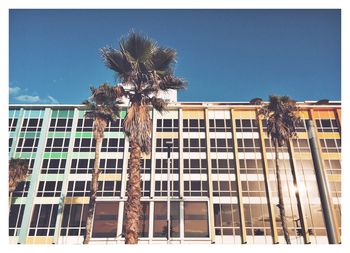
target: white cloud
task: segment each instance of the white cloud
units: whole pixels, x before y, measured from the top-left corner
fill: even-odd
[[[59,101],[53,97],[52,96],[48,96],[49,103],[58,104],[59,104]]]
[[[15,99],[21,102],[30,103],[35,103],[40,101],[40,97],[38,96],[22,95],[15,97]]]
[[[9,95],[17,101],[18,101],[22,103],[40,103],[45,104],[43,103],[54,104],[59,104],[59,101],[53,97],[49,95],[47,97],[43,98],[42,98],[34,92],[35,95],[29,95],[28,89],[23,89],[19,87],[15,86],[11,86],[13,87],[9,87]]]
[[[15,87],[9,87],[9,94],[12,95],[18,95],[16,94],[20,93],[21,89],[20,87],[13,86]]]

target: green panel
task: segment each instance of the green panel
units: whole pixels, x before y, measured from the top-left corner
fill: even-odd
[[[40,132],[21,132],[19,136],[21,138],[39,138],[40,136]]]
[[[41,174],[39,177],[39,181],[63,181],[64,177],[64,174]]]
[[[121,110],[120,114],[120,118],[124,119],[126,115],[126,110]]]
[[[74,113],[74,111],[72,110],[53,110],[51,116],[53,118],[72,118]]]
[[[24,118],[43,118],[44,115],[44,111],[42,110],[25,110],[24,114]]]
[[[24,204],[26,200],[26,197],[17,197],[12,199],[12,204]]]
[[[15,138],[16,136],[16,132],[9,132],[9,138]]]
[[[9,118],[18,118],[20,113],[20,110],[9,110]]]
[[[80,132],[75,134],[75,138],[91,138],[93,137],[93,133],[91,132]]]
[[[72,158],[77,159],[77,158],[88,159],[93,159],[95,156],[95,152],[82,152],[78,153],[73,153],[73,154]]]
[[[105,138],[123,138],[125,137],[123,132],[105,132]]]
[[[50,153],[44,153],[44,158],[47,159],[52,158],[54,159],[67,158],[67,152],[54,152]]]
[[[71,134],[70,132],[49,132],[48,135],[49,138],[70,138]]]
[[[58,114],[58,110],[52,110],[51,117],[52,118],[56,118]]]
[[[79,110],[78,116],[79,115],[78,117],[80,118],[84,118],[85,110]]]
[[[34,158],[36,157],[36,153],[26,152],[22,152],[24,153],[17,153],[15,154],[15,158],[19,158],[26,159]]]

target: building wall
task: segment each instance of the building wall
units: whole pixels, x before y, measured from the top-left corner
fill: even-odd
[[[171,200],[171,243],[260,243],[267,244],[284,242],[279,216],[275,175],[274,152],[263,121],[256,116],[256,107],[245,103],[177,103],[170,106],[169,111],[162,114],[155,111],[150,112],[153,122],[152,153],[142,158],[142,221],[140,227],[140,243],[166,243],[166,224],[168,192]],[[84,118],[84,112],[81,106],[28,106],[12,105],[9,111],[9,157],[29,159],[30,175],[25,182],[21,183],[13,194],[10,215],[9,237],[11,243],[38,243],[80,244],[83,239],[91,176],[94,161],[95,143],[92,134],[92,121]],[[341,161],[340,105],[336,103],[323,106],[300,103],[302,121],[297,129],[299,138],[293,139],[289,147],[280,148],[279,157],[282,173],[283,191],[286,208],[287,222],[293,244],[314,243],[328,243],[308,137],[307,120],[314,121],[333,202],[335,215],[340,229],[341,197]],[[126,172],[129,153],[129,144],[122,131],[122,120],[127,112],[124,108],[120,119],[107,127],[101,153],[99,188],[91,243],[123,243],[123,212],[126,199]],[[168,160],[166,144],[170,141],[174,143]],[[168,166],[170,169],[169,178],[170,186],[168,190]],[[303,225],[300,221],[301,217],[305,220]]]

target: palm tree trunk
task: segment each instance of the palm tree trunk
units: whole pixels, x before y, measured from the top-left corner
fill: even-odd
[[[90,240],[91,236],[92,223],[93,219],[94,212],[98,187],[99,168],[100,158],[100,151],[102,142],[102,138],[96,138],[96,146],[95,155],[94,168],[92,172],[92,178],[90,186],[90,197],[89,201],[87,217],[86,224],[86,229],[83,244],[88,244]]]
[[[285,240],[287,244],[291,244],[290,238],[287,226],[285,212],[284,201],[283,197],[281,181],[279,164],[278,155],[278,141],[276,140],[274,141],[275,151],[275,158],[276,172],[277,182],[278,196],[279,202],[278,206],[280,211],[280,215],[281,223],[283,230]]]
[[[140,169],[141,149],[140,145],[134,141],[130,141],[131,149],[129,164],[128,175],[128,180],[127,195],[128,197],[126,206],[125,237],[125,244],[138,244],[139,223],[141,206],[140,197],[141,199],[141,182]]]

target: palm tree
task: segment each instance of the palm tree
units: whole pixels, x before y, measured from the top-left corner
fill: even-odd
[[[28,171],[28,162],[30,162],[26,159],[12,158],[9,162],[9,189],[10,197],[9,204],[9,208],[11,207],[12,199],[12,195],[16,188],[18,184],[26,179]]]
[[[131,149],[129,163],[128,176],[126,213],[125,230],[125,244],[138,244],[139,222],[141,205],[140,201],[141,191],[140,161],[142,152],[148,154],[151,148],[151,141],[152,123],[149,112],[149,106],[160,112],[166,110],[167,102],[158,96],[160,91],[167,91],[171,89],[177,90],[185,88],[186,82],[182,79],[175,77],[173,68],[176,57],[176,51],[170,48],[158,47],[156,43],[151,39],[140,35],[132,31],[126,38],[122,38],[120,42],[120,48],[116,49],[109,47],[102,48],[101,53],[107,67],[115,71],[121,82],[122,83],[114,87],[117,97],[123,97],[129,100],[129,107],[123,125],[125,133],[129,139]]]
[[[96,196],[98,188],[99,167],[100,159],[100,152],[101,146],[104,136],[104,131],[109,122],[115,121],[117,116],[119,116],[119,109],[118,102],[115,95],[113,88],[108,85],[109,84],[104,83],[99,88],[90,87],[92,95],[89,99],[82,103],[85,104],[87,112],[85,113],[85,117],[94,120],[93,125],[93,135],[96,142],[94,168],[92,172],[92,177],[90,187],[90,196],[88,208],[88,212],[86,222],[86,230],[84,238],[83,244],[88,244],[90,240],[91,236],[92,221],[93,217],[96,200]]]
[[[268,104],[263,104],[259,111],[258,110],[258,115],[262,115],[266,119],[267,123],[267,133],[270,137],[275,149],[275,163],[276,171],[277,187],[279,203],[278,206],[280,213],[280,217],[282,225],[285,240],[287,244],[291,244],[290,238],[286,221],[285,209],[284,204],[283,196],[280,173],[278,154],[278,148],[284,146],[287,141],[291,138],[296,136],[296,131],[295,126],[299,118],[297,114],[298,109],[294,100],[287,96],[278,96],[270,95]]]

